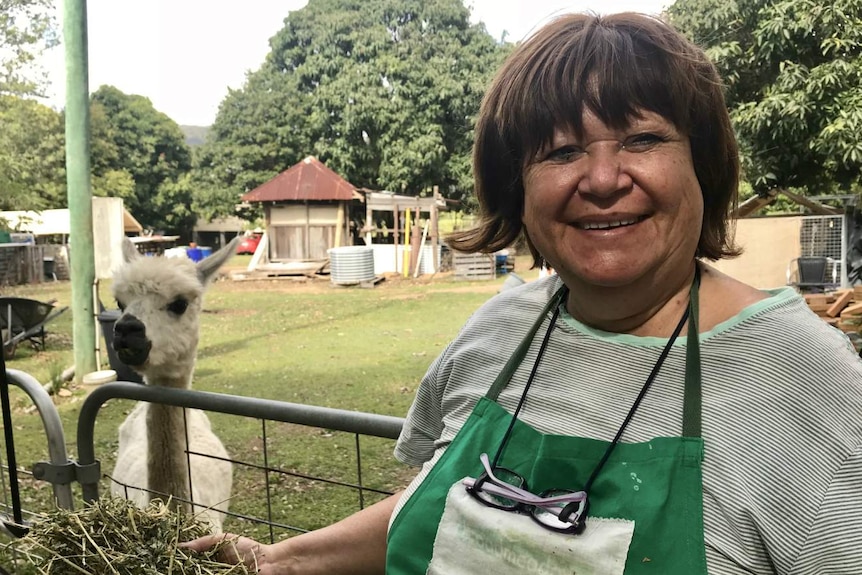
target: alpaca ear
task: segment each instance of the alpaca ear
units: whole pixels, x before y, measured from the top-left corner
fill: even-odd
[[[236,247],[241,242],[241,237],[237,236],[229,243],[217,251],[197,263],[197,272],[202,284],[206,284],[223,264],[235,254]]]
[[[137,249],[134,243],[130,241],[128,237],[124,237],[122,243],[122,252],[125,263],[130,263],[135,260],[142,256]]]

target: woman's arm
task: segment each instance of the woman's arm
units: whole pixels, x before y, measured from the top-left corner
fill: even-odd
[[[228,563],[239,563],[242,559],[249,568],[257,569],[260,575],[328,575],[335,573],[342,575],[382,575],[385,571],[386,542],[389,519],[402,493],[397,493],[332,525],[269,545],[260,544],[248,538],[228,534],[210,535],[183,544],[184,547],[199,551],[203,551],[211,548],[226,538],[234,542],[222,550],[222,560]]]

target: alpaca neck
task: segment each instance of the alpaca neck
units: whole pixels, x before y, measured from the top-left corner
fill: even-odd
[[[176,499],[191,500],[189,477],[188,457],[186,453],[186,429],[183,408],[152,403],[148,405],[147,420],[148,459],[147,464],[148,486],[153,491],[152,498],[161,498],[166,501],[169,494],[175,498],[171,503],[172,508],[183,508],[190,511],[190,505],[176,501]]]
[[[144,378],[146,384],[152,386],[180,389],[191,389],[192,369],[184,370],[186,369],[169,374],[163,373],[154,374],[152,373],[145,373]]]

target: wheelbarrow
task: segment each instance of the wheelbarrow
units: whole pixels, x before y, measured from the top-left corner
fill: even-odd
[[[32,299],[20,297],[0,296],[0,334],[2,334],[4,357],[10,360],[14,355],[18,344],[23,341],[28,341],[37,349],[45,349],[45,325],[67,310],[68,306],[56,307],[53,302],[44,302]]]

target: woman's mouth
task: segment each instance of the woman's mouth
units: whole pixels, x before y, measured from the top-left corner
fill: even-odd
[[[622,219],[614,220],[579,222],[574,223],[575,227],[584,230],[610,230],[624,227],[636,224],[644,220],[649,216],[645,216],[631,217]]]

